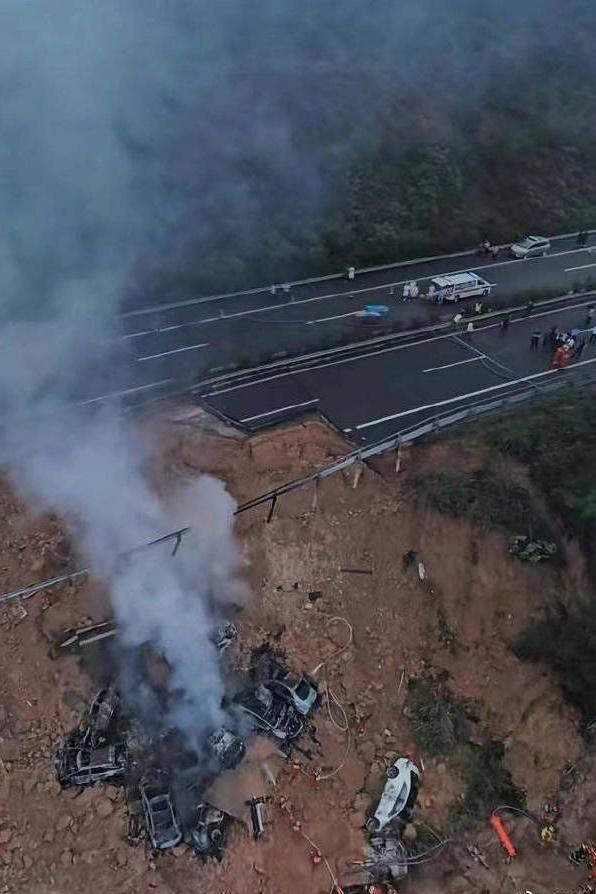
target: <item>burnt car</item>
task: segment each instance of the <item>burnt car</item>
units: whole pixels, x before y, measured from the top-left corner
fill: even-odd
[[[198,804],[197,813],[197,822],[191,833],[191,844],[196,853],[203,858],[212,857],[221,860],[224,852],[226,833],[231,821],[231,817],[222,811],[206,802]]]
[[[222,652],[226,650],[238,637],[238,628],[231,622],[225,622],[210,633],[210,639],[219,651]]]
[[[253,727],[281,741],[290,741],[296,738],[303,732],[304,722],[293,706],[280,697],[274,695],[271,689],[263,684],[259,684],[256,688],[245,693],[238,702],[239,709],[247,716]]]
[[[126,745],[121,743],[109,745],[102,747],[87,747],[81,742],[75,744],[76,740],[71,737],[62,749],[57,752],[55,763],[57,778],[62,786],[85,786],[108,781],[114,783],[122,780],[126,773],[128,765],[128,758]]]
[[[83,734],[82,740],[84,744],[92,748],[97,748],[107,744],[112,736],[115,727],[119,703],[119,695],[113,682],[98,692],[90,706],[86,723],[86,728]]]
[[[162,850],[173,848],[182,841],[182,833],[171,794],[167,778],[156,774],[141,782],[139,787],[146,829],[151,846],[155,849]]]
[[[303,716],[307,716],[316,705],[318,698],[318,690],[308,678],[299,676],[289,672],[281,672],[272,679],[269,685],[273,693],[289,703]]]
[[[226,769],[235,768],[245,755],[246,749],[244,740],[234,732],[224,727],[221,727],[213,732],[207,740],[207,748],[210,754],[217,758],[222,767]]]

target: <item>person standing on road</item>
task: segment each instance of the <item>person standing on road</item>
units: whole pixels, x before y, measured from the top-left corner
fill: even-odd
[[[540,331],[536,330],[531,334],[530,345],[530,349],[537,352],[539,344],[541,335]]]
[[[577,247],[586,247],[588,237],[586,232],[582,230],[578,234],[576,240]]]
[[[479,301],[478,300],[475,304],[475,313],[477,314],[481,314],[482,312],[482,303]]]
[[[510,319],[508,315],[502,319],[500,324],[501,334],[504,335],[506,334],[509,328],[510,323]]]
[[[454,329],[458,329],[461,322],[463,318],[462,314],[459,311],[458,313],[454,315],[453,319]]]
[[[529,299],[526,305],[525,312],[525,316],[530,316],[534,308],[534,301]]]
[[[583,338],[576,340],[576,345],[572,355],[573,359],[578,360],[580,358],[585,346],[585,340]]]
[[[472,334],[474,331],[474,324],[471,320],[467,325],[466,330],[468,334]]]
[[[410,284],[411,283],[407,282],[403,284],[403,293],[402,297],[404,302],[408,302],[410,298]]]
[[[594,315],[594,305],[588,305],[586,312],[586,320],[585,322],[586,328],[591,328],[592,322]]]
[[[543,335],[542,340],[542,349],[547,350],[551,348],[552,340],[552,329]]]
[[[589,344],[590,346],[596,343],[596,326],[591,329],[589,339]]]

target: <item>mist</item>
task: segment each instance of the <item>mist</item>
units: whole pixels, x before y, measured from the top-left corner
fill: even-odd
[[[232,524],[234,503],[221,484],[204,478],[166,504],[147,481],[145,443],[119,405],[76,408],[82,385],[108,387],[120,309],[152,299],[179,297],[196,288],[256,285],[292,270],[325,263],[324,250],[313,235],[346,190],[346,174],[357,154],[372,151],[388,126],[400,144],[415,146],[424,115],[435,106],[448,121],[472,115],[490,97],[543,62],[573,65],[578,78],[593,75],[594,7],[583,0],[517,3],[425,0],[296,4],[271,0],[255,5],[236,0],[103,0],[99,3],[4,0],[0,7],[0,413],[0,462],[34,508],[64,517],[78,552],[108,588],[112,606],[128,646],[153,641],[172,666],[172,688],[181,693],[176,720],[194,740],[221,720],[222,678],[209,633],[218,618],[218,604],[246,598]],[[122,565],[114,562],[115,554],[188,521],[192,511],[194,532],[174,558],[164,549]]]

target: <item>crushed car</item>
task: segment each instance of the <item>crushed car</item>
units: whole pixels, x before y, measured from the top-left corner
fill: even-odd
[[[115,727],[119,705],[119,697],[115,683],[111,682],[108,686],[100,690],[92,701],[87,718],[87,725],[82,737],[83,743],[95,749],[108,743]]]
[[[318,700],[318,692],[314,684],[308,678],[298,676],[290,672],[284,672],[274,677],[269,684],[272,691],[293,706],[301,715],[306,716],[314,709]]]
[[[152,848],[159,850],[171,849],[182,841],[182,833],[175,809],[166,774],[153,773],[140,783],[139,789],[147,834]]]
[[[369,834],[378,833],[391,824],[398,824],[405,826],[410,820],[413,807],[416,801],[421,779],[421,773],[417,766],[407,758],[400,757],[387,769],[387,780],[375,813],[367,820],[366,827]]]
[[[210,857],[221,860],[224,852],[226,835],[228,828],[232,821],[230,816],[207,802],[198,804],[197,813],[197,822],[190,835],[192,847],[197,855],[204,859]]]
[[[279,697],[275,697],[271,689],[260,683],[255,689],[245,692],[238,703],[238,708],[247,716],[253,727],[281,741],[288,742],[300,736],[304,729],[304,721],[291,704]]]
[[[246,746],[244,740],[234,732],[224,727],[221,727],[213,732],[207,739],[207,751],[216,758],[224,769],[231,769],[238,765],[244,756],[246,751]]]
[[[59,783],[63,786],[72,786],[79,787],[93,785],[99,782],[111,782],[122,781],[126,773],[128,765],[127,747],[124,743],[108,745],[103,747],[86,747],[82,742],[71,739],[56,753],[55,764],[56,773]]]

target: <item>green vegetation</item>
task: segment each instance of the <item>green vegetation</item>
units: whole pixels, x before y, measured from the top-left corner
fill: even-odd
[[[457,825],[462,825],[470,821],[489,816],[497,806],[504,805],[516,807],[525,807],[525,792],[514,784],[510,772],[503,766],[504,748],[502,742],[490,741],[481,746],[469,746],[463,754],[461,766],[464,782],[464,791],[461,803],[451,811],[451,822]]]
[[[469,731],[469,725],[464,704],[456,700],[443,683],[424,679],[420,679],[410,682],[408,694],[408,710],[411,720],[412,733],[422,751],[433,756],[444,756],[452,754],[467,738]]]
[[[567,523],[572,530],[581,535],[590,534],[596,519],[596,405],[591,390],[578,390],[533,406],[531,413],[526,411],[512,414],[490,425],[487,434],[488,440],[500,451],[510,455],[523,462],[528,468],[532,479],[547,498],[552,507]]]
[[[525,793],[515,785],[508,770],[503,766],[504,748],[502,743],[489,739],[478,745],[479,734],[484,740],[483,730],[478,728],[474,705],[455,698],[443,680],[418,679],[410,682],[407,705],[412,733],[422,752],[427,755],[449,757],[461,774],[464,786],[460,803],[451,811],[451,824],[458,827],[471,821],[489,816],[496,807],[502,804],[520,807],[525,804]]]
[[[553,673],[559,682],[566,698],[581,711],[587,722],[596,717],[596,688],[594,684],[596,677],[596,603],[591,602],[581,606],[571,614],[556,616],[552,615],[534,621],[522,631],[514,645],[515,654],[521,659],[543,663],[548,670]]]
[[[470,474],[451,470],[437,472],[414,479],[413,485],[416,497],[424,500],[440,512],[466,518],[485,527],[499,529],[512,534],[531,532],[534,536],[544,529],[544,524],[534,511],[528,491],[519,485],[485,470],[481,470]]]

